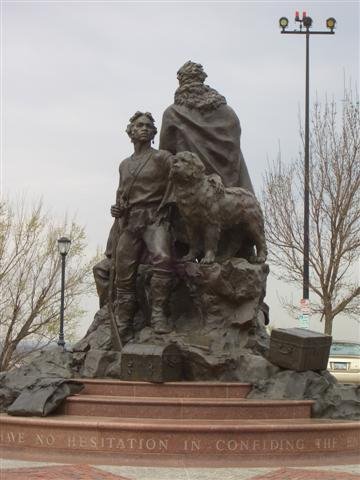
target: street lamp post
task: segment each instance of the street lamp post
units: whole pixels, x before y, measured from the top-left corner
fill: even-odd
[[[64,305],[65,283],[65,259],[68,252],[70,248],[71,240],[65,237],[58,238],[58,249],[61,256],[61,295],[60,318],[60,327],[59,334],[58,345],[63,348],[65,347],[64,334]]]
[[[310,30],[312,23],[312,19],[304,11],[301,18],[298,11],[295,14],[295,22],[299,22],[299,30],[287,30],[289,22],[286,17],[281,17],[279,21],[282,34],[301,34],[306,36],[306,77],[305,100],[305,141],[304,164],[304,241],[303,264],[303,298],[308,305],[309,298],[309,257],[310,249],[309,226],[309,43],[310,35],[317,34],[335,34],[334,30],[336,21],[333,17],[327,19],[326,25],[329,30],[325,31],[314,31]]]

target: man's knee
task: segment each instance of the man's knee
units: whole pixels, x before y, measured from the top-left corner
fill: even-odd
[[[170,268],[171,262],[171,255],[170,238],[163,238],[161,242],[157,243],[153,243],[151,247],[150,257],[150,261],[154,268],[166,269]]]
[[[154,252],[151,256],[151,262],[152,266],[156,269],[165,270],[170,270],[171,268],[171,255],[166,252],[160,251],[162,252]]]
[[[121,256],[118,260],[116,264],[116,286],[121,289],[128,290],[133,290],[136,282],[137,266],[138,266],[137,262],[127,259],[126,256]]]
[[[170,267],[171,263],[171,238],[169,232],[163,227],[159,227],[155,228],[151,226],[148,231],[148,237],[146,238],[146,242],[150,256],[150,260],[151,264],[155,267],[166,269]]]

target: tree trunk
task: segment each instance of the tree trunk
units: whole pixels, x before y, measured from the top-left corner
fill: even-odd
[[[331,336],[332,334],[333,320],[333,316],[328,314],[329,315],[325,315],[325,324],[324,333]]]
[[[16,348],[12,344],[8,344],[10,345],[4,346],[2,353],[1,351],[0,360],[0,372],[5,371],[9,369],[10,362],[13,354]]]

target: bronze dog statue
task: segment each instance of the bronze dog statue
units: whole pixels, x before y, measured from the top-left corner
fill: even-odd
[[[248,259],[254,263],[262,263],[266,261],[267,255],[267,249],[265,240],[263,215],[258,201],[252,193],[240,187],[225,188],[220,177],[216,174],[206,175],[204,165],[196,154],[189,152],[180,152],[174,156],[174,160],[170,172],[170,179],[173,185],[173,194],[179,211],[185,222],[189,244],[189,252],[182,260],[187,261],[193,261],[199,257],[200,252],[204,253],[201,263],[213,263],[218,251],[218,245],[221,231],[239,225],[243,228],[244,234],[252,245],[256,247],[256,254]]]

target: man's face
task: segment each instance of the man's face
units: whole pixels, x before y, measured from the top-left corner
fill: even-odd
[[[132,126],[131,131],[131,137],[133,141],[142,142],[149,142],[154,138],[155,134],[154,130],[154,126],[152,122],[148,117],[143,115],[136,119]]]

